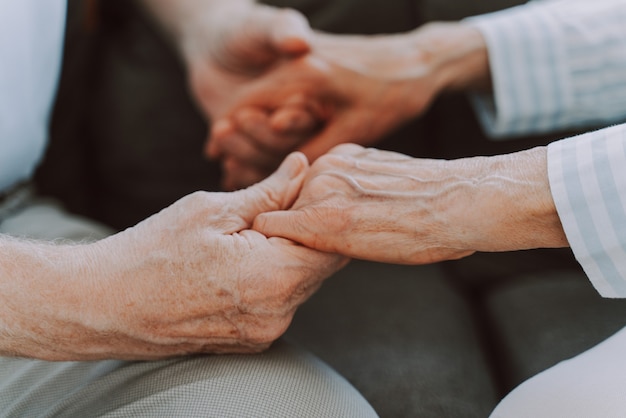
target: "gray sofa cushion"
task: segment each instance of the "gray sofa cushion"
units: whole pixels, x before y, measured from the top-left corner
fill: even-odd
[[[498,354],[496,360],[504,388],[508,390],[541,371],[546,369],[561,361],[574,356],[592,347],[626,326],[626,300],[613,300],[600,297],[581,270],[549,270],[515,278],[485,293],[485,310],[490,323],[492,343]]]
[[[486,417],[499,399],[500,391],[492,379],[492,367],[484,349],[481,325],[476,322],[473,306],[465,295],[443,275],[438,266],[414,267],[389,265],[354,261],[347,268],[327,281],[314,297],[301,307],[287,333],[288,337],[310,350],[326,361],[356,386],[382,417]]]

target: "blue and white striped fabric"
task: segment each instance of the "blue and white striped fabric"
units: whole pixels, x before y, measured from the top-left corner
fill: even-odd
[[[494,97],[483,97],[476,100],[476,105],[487,132],[495,138],[553,131],[557,129],[587,126],[606,126],[613,123],[626,121],[626,0],[553,0],[549,1],[534,1],[524,5],[495,13],[471,18],[466,21],[480,30],[487,42],[494,87]]]
[[[571,247],[577,259],[600,294],[605,297],[626,297],[626,124],[551,143],[548,148],[548,157],[550,185],[559,215]]]
[[[490,135],[499,137],[544,132],[564,128],[610,124],[626,121],[626,0],[553,0],[537,2],[489,15],[474,18],[468,21],[481,30],[487,41],[494,85],[494,98],[482,97],[475,101],[483,123]],[[548,148],[548,158],[550,185],[557,209],[573,252],[599,293],[605,297],[626,297],[626,124],[552,143]]]

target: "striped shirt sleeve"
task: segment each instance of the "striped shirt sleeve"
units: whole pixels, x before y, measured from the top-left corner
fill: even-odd
[[[555,142],[548,146],[548,169],[551,191],[562,223],[571,247],[578,261],[597,290],[602,296],[612,298],[626,298],[626,124]]]
[[[474,97],[475,107],[488,134],[495,138],[547,132],[565,128],[604,126],[626,120],[626,0],[553,0],[549,1],[534,1],[527,4],[498,12],[471,18],[465,21],[481,31],[487,43],[494,89],[493,96]]]

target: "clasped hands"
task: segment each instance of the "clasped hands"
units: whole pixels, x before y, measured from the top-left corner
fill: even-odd
[[[50,360],[155,359],[194,353],[258,352],[266,348],[286,330],[298,306],[351,257],[396,263],[418,264],[462,257],[476,251],[497,251],[567,245],[546,181],[544,147],[513,155],[452,161],[414,159],[400,154],[344,144],[321,157],[310,167],[301,153],[290,154],[276,173],[254,186],[232,193],[196,192],[133,227],[90,245],[38,245],[40,274],[23,275],[5,286],[5,308],[11,312],[11,323],[19,336],[3,353]],[[32,244],[16,242],[18,248],[22,258],[33,251]]]
[[[241,20],[245,25],[227,24],[217,42],[210,42],[211,60],[192,47],[187,54],[194,94],[200,106],[213,121],[206,148],[207,155],[222,162],[225,189],[243,188],[268,176],[289,152],[300,151],[313,163],[298,199],[289,212],[259,215],[253,227],[267,236],[281,236],[322,251],[380,261],[417,264],[461,257],[476,251],[502,251],[555,244],[534,218],[560,227],[547,182],[545,148],[510,157],[512,164],[502,165],[502,158],[449,161],[422,160],[359,146],[370,146],[403,123],[423,113],[437,95],[446,90],[489,88],[489,75],[485,41],[477,30],[462,24],[430,24],[405,34],[373,36],[340,36],[313,32],[298,12],[282,12],[269,8],[255,20]],[[514,207],[511,202],[519,203],[521,196],[528,196],[528,205]],[[523,225],[530,218],[534,227]],[[249,53],[255,45],[257,53]]]
[[[154,359],[200,352],[257,352],[265,349],[286,330],[296,310],[324,281],[347,262],[349,256],[369,256],[352,244],[359,231],[344,230],[345,224],[325,224],[334,216],[354,209],[343,205],[360,197],[349,193],[355,184],[348,173],[326,176],[323,168],[354,153],[354,148],[337,148],[310,168],[306,157],[291,151],[301,150],[312,162],[338,144],[349,141],[369,144],[427,104],[429,95],[413,95],[406,85],[426,67],[402,62],[407,45],[392,36],[370,44],[387,59],[380,61],[355,38],[343,38],[340,43],[324,35],[313,34],[302,15],[242,0],[235,2],[159,2],[153,10],[171,34],[188,69],[191,89],[200,107],[215,121],[207,148],[210,156],[223,159],[225,187],[232,190],[255,184],[232,193],[195,192],[139,224],[96,243],[80,245],[13,244],[21,258],[33,253],[32,246],[36,246],[41,273],[20,276],[18,268],[4,299],[16,337],[7,341],[3,354],[52,360]],[[304,235],[299,223],[310,219],[323,221],[318,232]],[[288,215],[289,230],[275,228],[283,215]],[[334,193],[346,192],[347,202],[332,200]],[[320,209],[313,204],[320,191],[325,190]],[[340,183],[335,190],[324,187],[327,179]],[[385,237],[391,226],[375,233],[374,237]],[[359,214],[378,207],[366,203]],[[422,83],[424,92],[432,91],[431,83]],[[200,3],[211,9],[205,12],[195,9]],[[292,214],[306,214],[305,219],[291,219]],[[388,75],[392,61],[397,74]],[[373,239],[369,250],[380,245]],[[386,239],[397,241],[393,233]]]
[[[21,331],[14,353],[48,360],[153,359],[198,352],[255,352],[263,350],[286,330],[298,306],[351,257],[387,262],[417,264],[462,257],[475,252],[566,245],[547,182],[545,149],[539,148],[512,156],[452,161],[420,160],[395,153],[363,148],[407,120],[421,113],[452,77],[433,53],[439,28],[425,29],[412,35],[374,38],[340,37],[312,33],[301,15],[244,2],[217,4],[223,13],[185,15],[183,28],[171,25],[189,70],[191,88],[200,106],[214,121],[206,152],[224,163],[224,185],[228,190],[254,185],[232,193],[197,193],[186,197],[134,227],[93,244],[76,246],[42,246],[38,249],[48,260],[73,260],[46,264],[46,274],[23,277],[8,304],[33,307],[28,313],[13,308],[13,322]],[[286,159],[274,174],[258,183]],[[46,326],[39,326],[35,318],[42,318]]]
[[[222,29],[219,37],[203,37],[212,40],[205,45],[185,48],[191,83],[191,91],[201,109],[213,123],[207,139],[206,155],[220,161],[223,168],[223,185],[226,190],[234,190],[251,185],[268,176],[290,152],[301,151],[312,162],[339,144],[349,142],[367,146],[373,145],[387,134],[424,112],[439,92],[448,87],[452,76],[450,71],[441,71],[444,61],[435,53],[441,49],[439,37],[448,41],[462,35],[442,35],[440,26],[428,26],[406,34],[375,36],[342,36],[313,32],[299,13],[264,9],[274,20],[256,15],[256,21],[240,17],[240,24],[231,23]],[[220,23],[212,26],[220,29]]]

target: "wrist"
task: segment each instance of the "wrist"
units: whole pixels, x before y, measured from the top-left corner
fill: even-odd
[[[471,200],[473,208],[462,208],[462,213],[456,214],[462,218],[471,213],[476,217],[473,248],[478,251],[510,251],[540,248],[554,248],[567,247],[568,243],[550,190],[547,168],[547,147],[538,147],[533,149],[506,155],[491,157],[478,157],[451,161],[461,167],[457,172],[470,174],[462,175],[470,181],[473,196]]]
[[[5,355],[52,360],[76,360],[81,358],[81,338],[85,322],[89,322],[89,309],[92,304],[89,300],[92,275],[90,266],[89,245],[56,245],[3,237],[0,241],[0,246],[3,257],[0,267],[0,318],[1,322],[0,329],[0,352]]]
[[[569,246],[555,203],[550,186],[548,171],[547,152],[547,147],[543,146],[508,155],[514,161],[512,170],[520,172],[520,181],[525,181],[528,185],[521,202],[519,214],[521,219],[525,220],[525,224],[529,226],[531,242],[530,248],[556,248]]]
[[[226,1],[216,0],[141,0],[150,15],[156,19],[178,51],[185,59],[188,52],[194,48],[198,32],[203,33],[208,30],[213,31],[218,30],[223,23],[229,21],[233,15],[241,12],[255,5],[254,0],[230,0]]]
[[[402,119],[409,119],[419,115],[427,108],[438,95],[446,91],[473,89],[488,89],[490,85],[490,74],[486,44],[480,32],[471,26],[459,23],[430,23],[411,32],[393,35],[363,36],[350,36],[315,33],[314,53],[330,63],[355,74],[347,77],[343,84],[356,85],[355,96],[366,90],[386,91],[386,96],[402,102],[394,104],[394,109],[400,109]]]
[[[464,23],[435,22],[425,25],[411,33],[414,46],[419,53],[417,57],[425,62],[430,72],[433,76],[433,82],[438,92],[471,90],[478,91],[486,91],[491,90],[491,78],[487,45],[483,36],[478,29]]]

